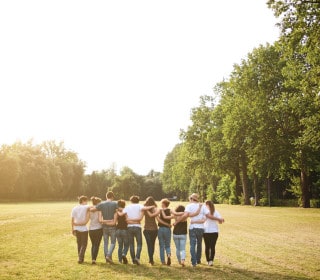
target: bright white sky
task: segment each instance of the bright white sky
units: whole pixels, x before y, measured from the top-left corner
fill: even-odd
[[[48,140],[64,141],[66,147],[78,153],[79,157],[87,163],[87,172],[109,168],[115,162],[118,170],[127,165],[138,174],[145,175],[152,169],[162,171],[165,157],[179,141],[179,131],[188,127],[191,108],[198,106],[200,96],[206,94],[210,95],[215,84],[230,74],[234,63],[239,63],[255,47],[267,42],[272,43],[279,37],[279,30],[275,25],[277,21],[266,5],[266,0],[231,0],[227,1],[205,0],[160,0],[70,1],[66,0],[44,1],[0,1],[0,95],[1,99],[0,116],[0,144],[11,144],[18,140],[25,142],[32,137],[36,143]]]

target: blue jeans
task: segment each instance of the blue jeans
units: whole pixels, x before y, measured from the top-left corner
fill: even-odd
[[[160,259],[162,263],[165,263],[165,257],[164,252],[165,250],[167,255],[171,255],[171,250],[170,246],[171,240],[171,229],[167,227],[161,226],[163,227],[159,227],[158,234],[160,255]]]
[[[116,231],[116,235],[118,243],[118,258],[119,262],[122,262],[122,256],[126,256],[129,249],[129,244],[128,231],[126,230],[121,229],[117,229]]]
[[[96,261],[97,257],[99,250],[100,245],[103,233],[102,227],[101,229],[94,230],[90,230],[89,233],[90,239],[92,244],[91,251],[92,260]]]
[[[153,262],[154,261],[153,258],[155,246],[155,241],[157,237],[158,233],[158,230],[144,230],[143,233],[145,237],[147,245],[148,251],[149,262]]]
[[[105,226],[103,229],[104,247],[104,253],[106,258],[107,256],[112,258],[112,254],[115,247],[116,241],[116,227],[114,226]],[[108,247],[109,241],[109,236],[110,238],[110,247]]]
[[[134,226],[132,227],[128,227],[129,244],[130,248],[130,255],[133,261],[136,259],[140,260],[140,256],[142,248],[142,238],[141,227]],[[133,239],[136,239],[137,245],[137,251],[135,254],[135,240]]]
[[[190,248],[191,260],[193,267],[201,262],[202,244],[202,239],[204,231],[204,229],[198,228],[189,229]]]
[[[180,264],[181,260],[185,260],[186,254],[185,250],[186,246],[187,235],[185,234],[179,235],[175,235],[174,233],[173,238],[176,248],[176,255],[179,262]]]

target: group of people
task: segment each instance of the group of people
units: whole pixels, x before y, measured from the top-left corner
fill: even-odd
[[[79,204],[72,209],[71,218],[72,233],[76,236],[78,249],[78,263],[83,263],[89,236],[92,244],[91,250],[92,264],[96,264],[96,261],[101,241],[103,236],[104,242],[104,252],[106,263],[113,263],[112,254],[118,241],[118,261],[124,264],[128,264],[127,254],[129,250],[131,258],[133,264],[139,265],[142,248],[142,231],[145,238],[148,251],[149,263],[154,266],[154,256],[156,237],[159,241],[160,260],[163,265],[171,266],[171,240],[172,232],[176,250],[176,256],[180,265],[185,267],[186,253],[186,245],[188,229],[187,222],[188,218],[190,219],[189,226],[189,232],[191,263],[194,268],[201,263],[202,247],[202,240],[204,240],[206,260],[209,266],[213,265],[215,254],[215,247],[219,232],[218,225],[225,221],[215,209],[213,202],[208,200],[203,204],[199,202],[199,196],[194,193],[189,197],[190,202],[185,208],[182,204],[173,209],[169,208],[170,202],[167,198],[160,200],[160,207],[158,207],[156,202],[151,196],[146,199],[144,205],[139,204],[139,196],[131,196],[129,205],[123,200],[114,201],[115,198],[113,192],[109,191],[106,195],[106,200],[102,202],[100,198],[95,197],[91,197],[92,205],[88,206],[88,198],[84,196],[79,197]],[[143,232],[141,222],[143,218],[145,222]],[[90,219],[89,230],[87,226]]]

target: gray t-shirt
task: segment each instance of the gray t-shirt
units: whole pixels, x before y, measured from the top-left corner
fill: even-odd
[[[96,206],[97,210],[101,211],[102,215],[104,220],[110,220],[114,219],[114,214],[116,210],[117,208],[118,210],[118,203],[114,201],[104,201]]]

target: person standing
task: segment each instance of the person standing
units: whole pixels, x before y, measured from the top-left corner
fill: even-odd
[[[122,213],[117,212],[121,216],[127,214],[128,230],[129,242],[130,254],[133,264],[140,265],[140,257],[142,249],[142,239],[141,226],[140,222],[144,215],[143,211],[152,209],[155,206],[149,206],[147,207],[139,204],[139,197],[135,195],[130,197],[131,204],[125,207]],[[137,243],[137,250],[135,253],[135,239]]]
[[[97,205],[93,211],[96,210],[101,211],[102,218],[103,219],[99,221],[102,222],[103,226],[104,249],[105,258],[107,263],[109,263],[113,264],[112,255],[113,252],[115,247],[116,241],[116,227],[114,222],[112,223],[107,222],[107,221],[114,220],[115,213],[118,208],[118,203],[114,201],[114,194],[111,190],[106,193],[106,201],[103,202]],[[110,239],[110,248],[109,245],[109,237]]]
[[[87,246],[88,238],[88,230],[86,225],[89,219],[89,207],[87,204],[88,198],[85,196],[80,196],[79,199],[79,205],[75,206],[72,210],[71,214],[71,218],[72,234],[76,236],[77,240],[78,258],[78,263],[81,264],[84,262],[84,259]]]
[[[171,264],[171,246],[170,248],[171,242],[171,220],[174,216],[171,215],[171,211],[168,207],[170,203],[170,201],[166,198],[161,200],[161,205],[162,209],[160,212],[160,220],[158,224],[159,227],[158,232],[159,247],[160,255],[160,259],[162,264],[167,264],[169,267]],[[167,258],[167,262],[165,262],[165,253],[166,251]]]
[[[202,241],[204,230],[204,222],[206,217],[215,220],[222,221],[222,219],[214,217],[215,216],[211,215],[207,207],[203,205],[199,205],[199,196],[194,192],[189,198],[190,202],[185,209],[185,214],[181,217],[190,217],[189,233],[190,245],[191,262],[193,267],[196,267],[196,265],[201,263],[202,245]],[[196,212],[200,206],[201,207],[199,215],[194,216],[191,215]]]
[[[91,242],[92,245],[91,250],[92,264],[96,264],[96,261],[99,250],[100,244],[102,239],[103,231],[102,226],[99,220],[99,212],[97,211],[94,212],[90,211],[90,218],[89,235]],[[101,199],[93,196],[91,199],[93,206],[95,206],[101,203]]]
[[[129,245],[128,230],[127,225],[126,216],[119,216],[117,213],[115,218],[116,228],[116,235],[118,243],[118,259],[120,263],[126,264],[129,262],[128,261],[126,256],[129,249]],[[118,200],[118,212],[122,212],[125,207],[125,201],[123,200]]]
[[[217,221],[209,218],[206,218],[205,222],[204,223],[204,232],[203,236],[205,244],[205,253],[207,262],[209,266],[212,266],[213,264],[214,259],[215,255],[215,246],[218,238],[219,232]],[[219,212],[216,210],[214,205],[212,201],[206,200],[205,204],[209,211],[211,215],[222,220],[219,223],[225,222],[224,221]]]
[[[176,221],[180,221],[174,225],[173,234],[173,238],[176,248],[176,256],[180,265],[184,267],[185,266],[186,250],[187,230],[187,217],[177,216],[176,217]],[[175,212],[182,213],[184,212],[185,208],[183,205],[180,205],[176,207]]]
[[[147,245],[149,261],[150,265],[154,265],[154,259],[155,241],[158,235],[158,227],[156,222],[156,218],[160,213],[160,209],[157,208],[157,204],[152,196],[149,196],[146,200],[144,206],[152,206],[156,207],[152,209],[144,212],[145,216],[145,222],[143,234],[144,234]]]

